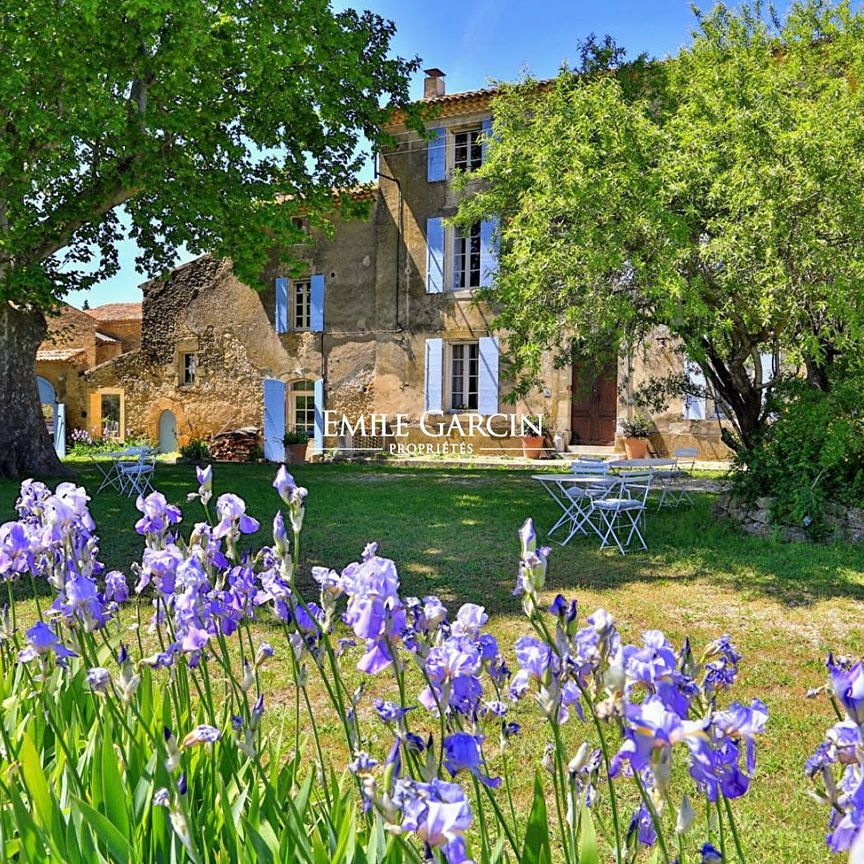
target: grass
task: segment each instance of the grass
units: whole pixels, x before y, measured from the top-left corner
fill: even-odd
[[[649,552],[620,557],[586,540],[555,548],[550,563],[548,599],[558,592],[577,597],[584,615],[601,606],[613,612],[624,635],[634,640],[643,629],[660,628],[677,644],[688,634],[697,650],[718,635],[729,632],[744,655],[736,696],[741,699],[764,698],[770,710],[769,732],[760,743],[757,777],[748,796],[735,805],[751,862],[829,862],[823,842],[825,811],[808,797],[802,764],[833,720],[827,703],[806,701],[806,690],[824,683],[824,658],[830,648],[839,654],[864,654],[864,555],[854,547],[797,545],[748,537],[712,516],[712,496],[699,494],[692,508],[650,514],[648,521]],[[310,490],[303,542],[303,569],[322,564],[339,569],[358,558],[366,541],[378,540],[381,554],[397,560],[405,595],[439,594],[447,603],[481,602],[490,614],[490,628],[508,654],[515,638],[527,629],[521,622],[518,600],[512,596],[518,551],[516,531],[528,515],[542,532],[557,519],[556,506],[526,471],[424,468],[410,469],[352,465],[301,466],[294,476]],[[102,538],[102,558],[108,566],[129,572],[129,564],[140,557],[142,541],[130,528],[137,515],[133,501],[103,492],[90,505]],[[270,465],[216,466],[216,493],[231,490],[246,499],[249,511],[267,527],[279,501],[270,487],[273,471]],[[532,706],[525,705],[515,715],[529,731],[515,743],[514,756],[523,766],[524,795],[545,740]],[[185,507],[185,494],[195,486],[192,466],[158,466],[158,487],[173,501]],[[291,705],[293,699],[290,672],[274,663],[268,672],[269,704]],[[11,517],[17,484],[0,480],[0,520]],[[567,731],[573,750],[589,732],[586,726],[571,722]],[[74,466],[80,483],[96,489],[95,468]],[[336,723],[325,729],[338,747]]]

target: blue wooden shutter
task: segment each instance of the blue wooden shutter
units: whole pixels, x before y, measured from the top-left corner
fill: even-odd
[[[286,333],[289,329],[289,300],[288,279],[284,277],[280,277],[275,279],[275,297],[276,301],[275,314],[275,327],[277,333]]]
[[[311,276],[310,293],[310,330],[313,332],[323,332],[324,328],[324,308],[325,286],[325,278],[323,274],[315,274]]]
[[[483,120],[482,123],[482,134],[483,140],[481,145],[482,155],[482,162],[486,163],[487,145],[488,142],[491,138],[493,133],[493,121],[491,117]]]
[[[696,396],[686,393],[684,403],[684,418],[691,420],[702,420],[706,419],[706,408],[707,398],[704,396]],[[705,388],[707,383],[704,375],[699,365],[691,360],[685,360],[685,374],[692,385],[701,388]]]
[[[285,384],[281,380],[266,378],[263,383],[263,415],[264,457],[269,461],[284,462],[285,456],[284,444],[285,426]]]
[[[497,272],[498,264],[498,249],[495,235],[497,230],[498,219],[481,222],[481,250],[480,283],[481,287],[490,287]]]
[[[325,409],[324,390],[324,379],[317,379],[314,383],[314,434],[315,448],[320,454],[324,449],[324,413]]]
[[[426,287],[427,293],[442,293],[444,289],[444,263],[445,259],[444,250],[444,229],[443,220],[439,217],[427,218],[427,264]]]
[[[65,457],[66,453],[66,423],[65,404],[57,402],[54,405],[53,428],[53,438],[55,451],[59,459]]]
[[[497,337],[480,337],[479,342],[478,397],[478,413],[485,415],[498,413],[499,403],[499,342]]]
[[[425,376],[425,394],[424,405],[427,412],[439,413],[443,412],[443,356],[444,344],[441,338],[426,339]]]
[[[444,181],[446,174],[446,131],[444,127],[439,127],[428,130],[434,137],[428,141],[427,170],[427,178],[428,182]]]

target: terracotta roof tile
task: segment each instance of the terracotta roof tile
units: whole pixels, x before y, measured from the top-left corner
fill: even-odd
[[[73,359],[79,355],[85,355],[84,348],[47,349],[40,348],[37,352],[36,357],[36,361],[67,361]]]
[[[93,318],[100,321],[109,321],[140,320],[142,317],[142,305],[139,301],[138,303],[117,303],[105,304],[85,311]]]

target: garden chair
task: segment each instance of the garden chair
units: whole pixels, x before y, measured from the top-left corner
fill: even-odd
[[[685,500],[692,505],[693,501],[687,489],[679,484],[672,487],[671,483],[690,477],[698,454],[698,448],[676,448],[672,454],[676,464],[672,468],[659,470],[654,474],[660,486],[661,494],[658,503],[658,510],[664,506],[677,507]]]
[[[614,493],[596,500],[591,509],[599,515],[601,527],[601,550],[614,543],[621,554],[625,555],[635,535],[644,551],[648,548],[641,530],[644,525],[644,515],[647,508],[647,500],[652,486],[653,472],[623,472],[619,476],[620,485]],[[622,540],[625,530],[627,534],[626,539]]]
[[[593,519],[595,502],[608,496],[620,486],[620,479],[611,475],[606,468],[601,470],[598,465],[590,468],[586,466],[586,470],[572,470],[573,483],[561,484],[568,504],[565,516],[558,522],[569,521],[570,530],[566,538],[561,542],[562,546],[567,544],[576,533],[588,534],[590,529],[602,537],[600,526],[597,521]]]
[[[107,460],[98,457],[106,454],[97,454],[89,453],[89,457],[102,477],[100,485],[96,491],[96,495],[106,488],[112,488],[121,492],[121,482],[117,468],[117,462],[112,456]]]
[[[152,478],[155,473],[156,461],[156,452],[144,447],[128,448],[123,455],[133,457],[129,460],[124,459],[118,463],[117,470],[120,482],[120,493],[130,496],[134,494],[142,496],[153,490]]]

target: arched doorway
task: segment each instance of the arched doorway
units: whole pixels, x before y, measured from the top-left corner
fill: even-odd
[[[65,405],[58,402],[55,388],[49,380],[41,376],[37,376],[37,384],[43,416],[48,432],[52,439],[58,457],[63,458],[66,454],[66,444]]]
[[[177,439],[176,418],[173,412],[169,410],[163,410],[159,419],[159,451],[163,453],[172,453],[177,451]]]

